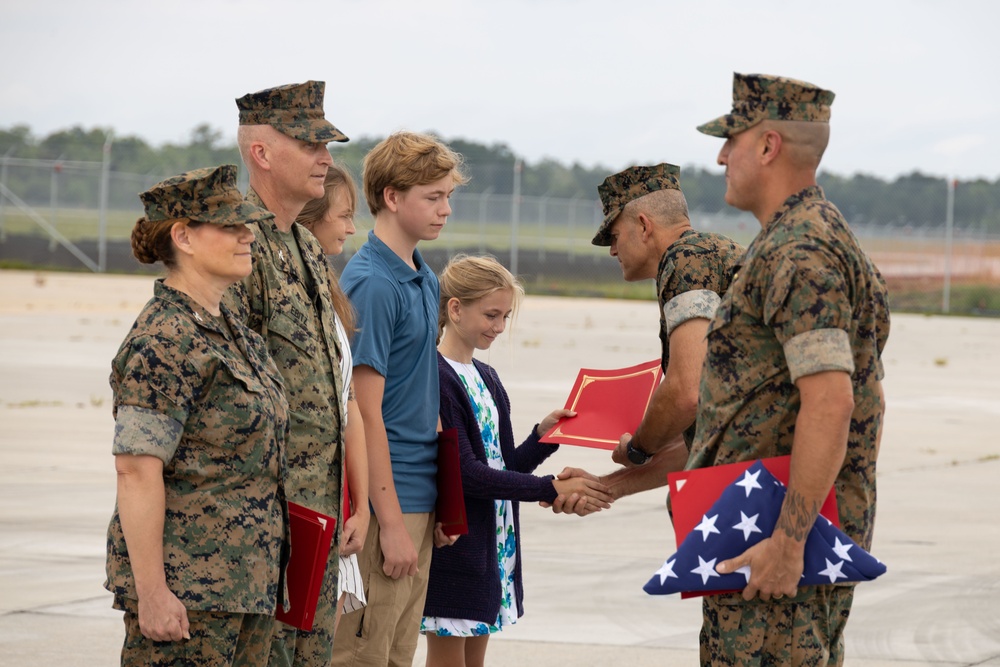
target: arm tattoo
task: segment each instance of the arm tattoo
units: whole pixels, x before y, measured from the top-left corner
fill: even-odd
[[[775,530],[781,530],[789,537],[797,541],[804,541],[813,526],[820,509],[820,504],[815,502],[810,503],[794,490],[788,489]]]

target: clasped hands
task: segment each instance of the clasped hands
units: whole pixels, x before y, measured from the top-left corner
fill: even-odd
[[[594,475],[580,468],[566,467],[557,476],[553,483],[560,495],[551,503],[541,502],[542,508],[551,508],[554,513],[576,514],[580,516],[585,516],[609,507],[615,499],[612,489],[607,485],[605,479]],[[627,433],[621,436],[619,444],[612,453],[613,461],[622,465],[629,464],[626,454],[627,445],[631,438],[631,434]],[[594,489],[601,493],[597,496],[588,495],[588,489]],[[575,486],[562,486],[572,480],[579,480]],[[589,482],[589,486],[582,483]]]

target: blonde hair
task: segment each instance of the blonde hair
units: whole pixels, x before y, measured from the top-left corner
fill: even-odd
[[[329,167],[324,183],[324,195],[307,203],[295,220],[310,230],[326,215],[332,205],[333,196],[342,187],[348,195],[352,212],[356,210],[357,198],[357,188],[349,171],[341,164],[335,162]],[[334,308],[350,338],[356,330],[356,314],[349,299],[340,286],[335,272],[329,268],[331,298]]]
[[[438,338],[439,343],[445,327],[449,322],[447,304],[453,298],[457,298],[462,305],[468,305],[501,290],[511,290],[513,295],[513,311],[516,313],[521,298],[524,294],[523,286],[515,276],[493,256],[473,256],[460,254],[451,258],[439,276],[440,290]]]
[[[377,144],[365,157],[363,163],[363,188],[369,209],[373,217],[385,208],[383,192],[389,187],[404,192],[417,185],[427,185],[451,174],[456,186],[464,184],[469,180],[462,170],[463,157],[431,135],[402,131],[393,134]]]

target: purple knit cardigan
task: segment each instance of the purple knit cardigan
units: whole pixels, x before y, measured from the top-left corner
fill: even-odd
[[[501,449],[507,471],[494,470],[488,466],[485,449],[472,406],[458,375],[439,353],[438,362],[440,385],[440,414],[443,428],[457,428],[469,533],[458,538],[454,545],[433,550],[424,616],[465,619],[491,624],[496,622],[501,604],[500,576],[497,559],[495,499],[512,500],[516,544],[515,589],[518,618],[523,614],[523,596],[518,501],[553,501],[557,495],[550,475],[541,477],[530,474],[538,465],[555,452],[558,446],[540,443],[534,428],[523,444],[515,448],[510,417],[510,400],[494,369],[478,360],[474,363],[496,403],[499,415],[499,433]]]

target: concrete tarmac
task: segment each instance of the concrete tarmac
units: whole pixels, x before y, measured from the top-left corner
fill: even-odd
[[[124,627],[103,586],[105,533],[114,503],[115,477],[110,447],[113,429],[107,380],[112,356],[152,289],[152,278],[0,271],[0,665],[86,667],[118,663]],[[1000,463],[1000,320],[895,315],[885,357],[888,412],[878,469],[879,503],[873,553],[889,566],[883,578],[858,586],[847,634],[847,664],[862,667],[1000,665],[1000,532],[998,526]],[[609,510],[586,518],[559,516],[537,507],[521,506],[526,615],[516,625],[490,640],[488,665],[636,665],[697,664],[700,603],[646,595],[640,588],[673,550],[673,532],[664,506],[665,489],[620,500]],[[618,368],[658,357],[656,305],[652,302],[530,297],[513,327],[483,358],[497,368],[511,397],[516,435],[525,434],[540,417],[564,403],[579,367]],[[613,469],[608,452],[565,446],[538,472],[556,472],[568,464],[600,473]],[[423,664],[423,640],[414,663]]]

